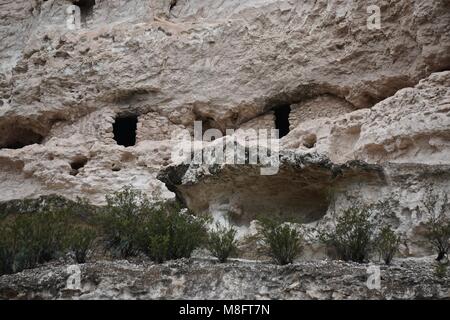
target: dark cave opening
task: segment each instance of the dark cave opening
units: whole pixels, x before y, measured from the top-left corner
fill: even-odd
[[[80,10],[81,22],[85,24],[92,16],[94,11],[95,1],[96,0],[80,0],[72,2],[80,8]]]
[[[289,133],[290,129],[289,117],[291,109],[290,105],[283,105],[274,109],[275,119],[275,126],[279,131],[279,138],[281,138],[285,136]]]
[[[120,117],[116,118],[115,122],[113,125],[113,129],[114,139],[117,143],[117,144],[125,146],[125,147],[134,146],[136,142],[136,133],[138,118],[137,116],[129,116],[125,117]]]

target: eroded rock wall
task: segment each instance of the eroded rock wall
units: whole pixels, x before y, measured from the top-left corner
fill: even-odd
[[[354,194],[370,202],[391,194],[400,195],[397,229],[408,234],[404,255],[421,255],[428,251],[420,246],[420,225],[426,217],[419,217],[416,209],[426,187],[433,185],[441,192],[448,193],[450,118],[450,33],[450,4],[447,0],[377,1],[382,16],[380,29],[368,30],[368,1],[312,1],[262,0],[238,1],[164,0],[100,1],[83,11],[81,29],[71,30],[67,28],[67,7],[78,2],[65,0],[0,1],[0,202],[55,193],[71,198],[86,197],[95,204],[103,204],[105,194],[129,184],[155,198],[173,198],[175,193],[194,210],[214,214],[233,211],[247,224],[259,211],[284,211],[306,217],[307,223],[325,217],[329,212],[326,192],[337,189],[338,206],[345,206],[345,195]],[[211,173],[208,167],[202,167],[208,174],[184,181],[184,174],[199,171],[194,166],[181,173],[171,157],[173,133],[182,128],[192,132],[194,121],[202,121],[205,129],[214,128],[225,134],[227,128],[275,128],[279,122],[276,110],[282,106],[290,106],[288,133],[281,141],[282,152],[295,155],[286,158],[278,176],[259,177],[253,174],[254,168],[225,167]],[[134,146],[117,145],[118,118],[135,118]],[[157,179],[158,172],[167,167],[175,170],[176,181],[165,180],[166,185]],[[307,157],[327,163],[325,167],[315,167],[311,161],[299,164],[293,159]],[[379,168],[373,176],[360,168]],[[350,178],[337,173],[349,167]],[[346,163],[359,160],[360,170]]]

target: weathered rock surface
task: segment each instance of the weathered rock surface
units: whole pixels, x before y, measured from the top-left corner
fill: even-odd
[[[285,148],[293,149],[309,149],[301,143],[305,137],[315,136],[315,143],[312,149],[317,152],[328,155],[333,162],[343,162],[354,159],[358,159],[371,163],[382,163],[386,162],[436,164],[449,164],[450,154],[450,71],[436,73],[421,81],[414,88],[404,88],[391,97],[386,99],[372,107],[334,117],[324,117],[299,124],[284,140]]]
[[[201,120],[218,129],[233,128],[264,114],[280,104],[302,103],[309,99],[320,102],[323,95],[333,97],[349,108],[365,108],[391,96],[399,89],[412,86],[434,72],[450,69],[450,13],[448,0],[430,2],[425,0],[380,2],[382,25],[381,30],[367,30],[367,5],[365,1],[282,1],[274,0],[230,1],[193,1],[145,0],[97,2],[79,30],[67,30],[66,8],[73,2],[65,0],[1,2],[0,93],[0,129],[1,201],[57,193],[69,197],[86,196],[95,203],[102,203],[104,194],[118,189],[124,184],[130,184],[156,196],[171,197],[155,177],[156,171],[169,160],[170,132],[177,126],[191,127],[194,120]],[[344,161],[354,158],[382,160],[421,158],[423,162],[439,162],[446,157],[447,140],[445,102],[437,96],[428,102],[440,104],[431,110],[419,100],[409,101],[412,88],[383,104],[379,112],[369,112],[373,119],[361,128],[361,122],[354,119],[355,125],[341,124],[329,138],[345,142],[333,142],[322,148],[322,137],[317,136],[319,150]],[[116,115],[138,115],[137,146],[127,148],[117,146],[113,139],[112,128]],[[401,134],[393,136],[376,117],[392,114],[393,121],[401,111],[410,115],[425,109],[431,113],[421,115],[427,126],[405,127]],[[72,177],[70,163],[80,158],[88,160]],[[322,130],[322,123],[315,123],[315,129],[301,125],[297,132]],[[412,156],[416,147],[413,142],[420,138],[419,155]],[[407,103],[418,110],[399,110]],[[438,86],[449,86],[444,78]],[[9,149],[30,144],[36,143],[17,150]],[[426,136],[433,141],[427,146]],[[358,113],[349,117],[358,118]]]
[[[32,270],[27,270],[18,274],[0,277],[0,299],[308,299],[450,299],[449,275],[437,276],[433,262],[421,261],[399,261],[389,267],[381,266],[381,289],[368,289],[367,282],[369,265],[364,265],[334,261],[316,261],[302,262],[282,267],[265,263],[245,262],[238,261],[222,264],[199,260],[178,260],[158,265],[120,261],[111,262],[103,261],[79,265],[81,272],[81,286],[77,289],[67,289],[67,280],[71,274],[67,269],[68,265],[48,265]]]
[[[424,202],[428,188],[432,185],[439,193],[440,198],[450,193],[450,165],[431,165],[386,163],[382,165],[372,164],[354,160],[343,164],[335,164],[326,157],[315,153],[304,153],[281,151],[279,171],[274,175],[260,175],[261,165],[211,165],[183,164],[167,167],[158,176],[185,204],[196,212],[212,215],[216,221],[228,220],[239,227],[239,236],[253,233],[252,221],[259,216],[281,216],[314,227],[317,223],[334,219],[337,210],[348,208],[356,198],[364,204],[375,204],[381,201],[389,201],[391,208],[389,216],[383,217],[403,238],[401,254],[405,256],[421,256],[433,253],[428,241],[424,236],[424,224],[430,217],[424,207]],[[313,256],[322,256],[323,252],[317,248],[317,239],[313,239],[307,254]]]
[[[305,223],[319,220],[327,213],[329,202],[329,190],[332,186],[345,185],[358,182],[360,183],[385,184],[384,172],[380,166],[367,164],[355,161],[340,165],[335,165],[326,157],[316,154],[302,154],[291,152],[282,152],[280,156],[280,165],[277,175],[261,175],[259,165],[242,164],[230,165],[185,165],[171,166],[162,171],[158,177],[185,202],[188,207],[199,213],[231,215],[232,221],[237,224],[250,224],[259,214],[297,216],[299,220]]]
[[[449,0],[377,1],[381,11],[381,29],[368,30],[367,1],[286,0],[212,1],[192,0],[164,0],[98,1],[93,8],[83,8],[81,30],[67,29],[67,6],[79,1],[60,0],[0,1],[0,202],[56,194],[72,199],[78,196],[85,197],[95,204],[103,204],[105,195],[126,185],[132,185],[154,198],[174,198],[174,193],[196,212],[207,212],[216,217],[231,214],[236,224],[247,229],[257,213],[294,214],[311,224],[330,217],[328,194],[333,191],[337,210],[348,205],[350,195],[370,204],[395,195],[398,201],[391,220],[398,233],[406,234],[401,253],[406,256],[423,256],[431,253],[423,238],[423,224],[427,217],[421,208],[425,190],[431,185],[442,194],[450,194],[450,4]],[[185,129],[192,132],[194,121],[202,121],[204,129],[213,128],[225,133],[226,129],[276,128],[278,119],[275,110],[290,105],[288,121],[291,130],[281,141],[281,168],[274,176],[259,176],[260,167],[251,165],[189,166],[172,161],[172,133]],[[136,127],[130,146],[117,145],[117,124],[120,118],[132,119]]]

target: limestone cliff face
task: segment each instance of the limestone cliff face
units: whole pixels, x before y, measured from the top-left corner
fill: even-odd
[[[73,200],[76,196],[86,197],[95,204],[103,204],[105,194],[129,184],[156,198],[173,198],[175,194],[194,210],[218,216],[232,212],[245,232],[258,212],[283,211],[301,216],[308,223],[315,223],[330,214],[328,191],[335,190],[335,206],[345,207],[347,195],[356,196],[369,204],[395,194],[399,203],[393,219],[396,228],[408,236],[402,251],[405,255],[419,256],[430,253],[422,240],[421,225],[426,218],[420,212],[420,202],[427,187],[434,185],[439,192],[450,194],[450,70],[450,28],[450,4],[449,0],[377,1],[381,14],[381,29],[368,29],[367,1],[285,0],[211,1],[193,0],[70,1],[66,0],[0,1],[0,202],[57,193]],[[215,128],[225,133],[228,128],[277,128],[282,108],[286,110],[287,135],[281,139],[281,168],[275,176],[259,176],[257,166],[184,167],[172,160],[172,133],[184,129],[192,130],[194,121],[202,121],[205,128]],[[79,29],[69,30],[67,7],[73,4],[81,6],[81,25]]]

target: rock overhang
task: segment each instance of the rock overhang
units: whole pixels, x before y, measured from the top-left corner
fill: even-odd
[[[300,153],[288,151],[282,151],[279,156],[280,163],[277,174],[271,175],[261,175],[261,165],[243,164],[202,165],[190,164],[180,164],[167,167],[158,173],[158,179],[165,183],[169,190],[173,191],[184,204],[195,212],[214,214],[221,211],[237,224],[248,224],[254,219],[261,215],[276,215],[293,218],[297,221],[305,223],[316,221],[323,217],[327,212],[333,190],[353,181],[369,184],[385,184],[385,177],[383,168],[379,165],[354,160],[343,164],[334,164],[327,157],[314,153]]]

